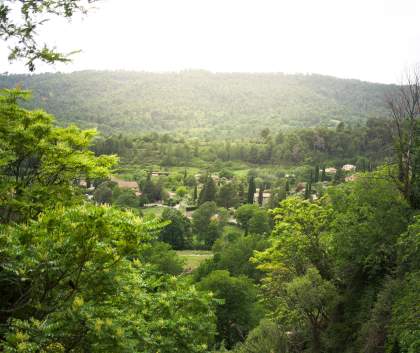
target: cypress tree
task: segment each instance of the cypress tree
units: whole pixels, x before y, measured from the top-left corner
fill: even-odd
[[[211,176],[207,176],[203,188],[200,193],[198,202],[200,205],[208,201],[215,201],[216,199],[216,192],[217,194],[216,186],[212,177]]]
[[[185,169],[184,168],[183,183],[185,186],[186,184],[187,174],[187,170]]]
[[[260,185],[258,196],[258,203],[261,207],[263,203],[263,198],[264,186],[262,185]]]
[[[319,180],[319,166],[317,165],[315,166],[314,175],[314,181],[316,184]]]
[[[195,202],[197,201],[198,193],[197,185],[195,185],[193,193],[193,201]]]
[[[310,195],[309,183],[306,183],[305,189],[304,196],[305,199],[309,199]]]
[[[251,178],[250,176],[248,188],[247,201],[248,204],[253,204],[254,202],[254,195],[256,191],[255,180],[256,179],[252,176]]]

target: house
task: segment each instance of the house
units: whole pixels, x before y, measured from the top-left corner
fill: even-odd
[[[111,181],[116,183],[119,188],[124,189],[128,189],[132,190],[135,194],[137,196],[141,196],[141,193],[137,182],[133,181],[127,181],[114,176],[111,176]]]
[[[298,193],[304,191],[306,187],[306,183],[302,182],[299,182],[296,186],[296,190],[294,190]]]
[[[328,167],[330,168],[326,168],[325,171],[327,174],[336,174],[337,170],[337,169],[333,167]]]
[[[351,164],[345,164],[342,168],[342,170],[347,172],[351,172],[356,170],[356,166]]]
[[[151,174],[152,177],[169,176],[169,172],[157,171],[152,171]]]

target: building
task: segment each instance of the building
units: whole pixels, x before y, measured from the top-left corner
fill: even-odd
[[[326,168],[325,171],[327,174],[336,174],[337,170],[337,169],[333,167],[328,167],[330,168]]]
[[[136,196],[140,196],[141,194],[139,187],[137,182],[133,181],[127,181],[114,176],[111,176],[111,181],[116,183],[119,188],[124,189],[128,189],[132,190],[135,194]]]
[[[157,171],[152,171],[151,174],[152,177],[169,176],[169,172]]]
[[[352,172],[356,170],[356,166],[351,164],[345,164],[342,168],[342,170],[348,172]]]

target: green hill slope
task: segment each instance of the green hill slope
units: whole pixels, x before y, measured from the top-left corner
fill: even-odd
[[[82,71],[69,74],[9,75],[0,75],[0,88],[18,86],[32,90],[34,99],[29,104],[31,108],[40,107],[55,115],[60,125],[74,122],[83,127],[96,127],[105,133],[154,131],[163,132],[181,131],[193,136],[226,137],[253,136],[266,126],[275,131],[281,128],[326,126],[335,126],[339,120],[352,124],[372,117],[385,116],[384,96],[393,86],[315,75],[307,75],[220,73],[215,74],[203,71],[188,71],[176,73]]]

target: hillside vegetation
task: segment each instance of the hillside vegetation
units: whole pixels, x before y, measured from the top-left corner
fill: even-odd
[[[245,73],[211,73],[203,71],[188,71],[176,73],[116,72],[85,71],[68,74],[0,75],[0,88],[22,87],[33,91],[33,100],[28,104],[28,108],[41,108],[56,116],[59,124],[64,125],[72,122],[84,127],[96,127],[104,133],[157,131],[162,132],[182,132],[191,136],[220,137],[252,137],[266,126],[273,130],[317,126],[334,127],[341,121],[352,125],[372,117],[382,117],[388,115],[384,106],[384,96],[395,87],[386,85],[314,75],[257,74]]]

